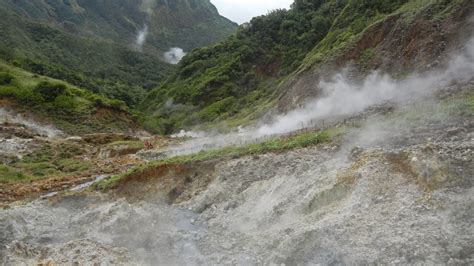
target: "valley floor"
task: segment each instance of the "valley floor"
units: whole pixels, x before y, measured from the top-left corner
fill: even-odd
[[[434,264],[465,265],[474,264],[474,166],[473,162],[474,140],[474,115],[472,103],[472,84],[468,84],[459,92],[449,92],[439,100],[431,100],[397,108],[390,113],[374,114],[356,119],[344,128],[344,137],[304,148],[224,159],[216,159],[161,166],[141,178],[120,180],[109,192],[88,191],[60,194],[28,203],[10,204],[0,212],[0,256],[6,265],[31,264],[86,264],[103,263],[107,264],[227,265],[400,264]]]

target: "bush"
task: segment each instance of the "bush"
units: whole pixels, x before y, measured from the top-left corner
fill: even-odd
[[[7,73],[0,73],[0,85],[7,85],[11,83],[14,78],[11,74]]]
[[[74,100],[74,98],[67,95],[62,94],[60,95],[54,99],[53,104],[57,111],[61,110],[66,111],[73,111],[77,105]]]
[[[46,81],[40,83],[36,86],[34,91],[42,96],[44,100],[49,101],[53,101],[59,96],[63,94],[67,91],[67,87],[63,84],[47,82]]]

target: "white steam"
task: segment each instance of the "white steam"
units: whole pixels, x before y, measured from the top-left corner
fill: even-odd
[[[143,47],[143,46],[146,42],[149,32],[148,26],[149,25],[145,24],[142,29],[139,30],[136,37],[135,43],[135,47],[138,51],[142,51]],[[153,10],[156,5],[156,1],[154,0],[142,0],[142,2],[140,6],[140,10],[146,14],[145,19],[145,21],[149,21],[151,16],[153,16],[154,12]]]
[[[181,48],[177,47],[172,47],[174,48],[171,48],[166,52],[164,54],[165,61],[170,64],[178,64],[186,54]]]
[[[205,137],[207,134],[203,132],[190,131],[182,130],[180,132],[175,134],[171,135],[172,138],[196,138]]]
[[[141,50],[143,47],[143,46],[145,43],[148,36],[148,25],[145,24],[143,28],[139,31],[136,38],[136,42],[135,44],[137,48],[137,49]]]
[[[347,118],[362,112],[371,107],[388,103],[392,106],[401,106],[432,97],[435,92],[455,83],[465,83],[474,78],[474,38],[466,44],[463,50],[449,61],[445,68],[422,74],[414,74],[403,80],[397,81],[390,76],[379,72],[373,72],[361,81],[354,81],[349,78],[345,70],[329,79],[321,82],[316,87],[322,92],[319,98],[308,101],[303,107],[275,117],[271,122],[255,127],[240,129],[236,132],[222,135],[199,132],[181,132],[180,136],[207,136],[193,139],[183,143],[180,147],[169,151],[169,155],[193,153],[205,149],[258,142],[274,136],[289,133],[307,127],[322,128],[329,123]]]
[[[61,131],[57,129],[50,125],[42,125],[36,122],[26,118],[19,114],[14,114],[0,107],[0,123],[12,123],[24,125],[27,128],[41,135],[46,136],[50,138],[53,138],[64,135]]]
[[[369,107],[390,102],[396,104],[405,104],[413,100],[431,96],[436,90],[449,85],[454,82],[465,82],[473,78],[474,72],[474,40],[471,40],[466,46],[465,52],[453,58],[445,69],[432,72],[425,74],[415,74],[402,81],[396,81],[388,75],[375,72],[369,75],[360,83],[352,81],[344,74],[338,74],[328,81],[320,82],[319,86],[322,90],[324,95],[322,98],[310,101],[302,108],[292,111],[287,114],[277,117],[273,123],[262,127],[258,131],[258,135],[280,134],[290,132],[300,128],[302,124],[306,125],[310,121],[319,121],[333,117],[345,116],[355,114],[363,111]]]

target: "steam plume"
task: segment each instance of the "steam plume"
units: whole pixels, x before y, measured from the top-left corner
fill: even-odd
[[[174,48],[171,48],[165,53],[164,54],[165,61],[170,64],[178,64],[181,60],[186,54],[181,48],[177,47],[172,47]]]
[[[145,24],[142,30],[139,31],[136,38],[136,47],[140,50],[142,49],[144,44],[146,41],[148,34],[148,25]]]
[[[188,136],[205,135],[206,137],[197,138],[184,143],[178,149],[170,151],[170,155],[192,153],[200,150],[243,143],[267,136],[280,135],[297,130],[311,123],[318,125],[327,121],[342,119],[362,112],[370,107],[387,103],[397,106],[409,104],[419,100],[428,99],[438,90],[447,87],[454,83],[464,83],[474,79],[474,39],[471,39],[459,54],[451,58],[446,67],[423,74],[414,74],[401,81],[393,79],[390,75],[381,73],[376,71],[368,75],[361,83],[350,79],[344,70],[327,80],[323,81],[316,86],[322,91],[320,98],[308,101],[303,107],[275,117],[272,122],[249,128],[240,128],[238,132],[222,135],[199,132],[181,132],[180,136],[186,135]]]
[[[0,124],[5,122],[20,124],[36,132],[41,135],[51,138],[59,137],[65,135],[61,131],[57,129],[50,125],[43,125],[36,122],[27,118],[20,114],[15,114],[14,112],[8,111],[0,107]]]

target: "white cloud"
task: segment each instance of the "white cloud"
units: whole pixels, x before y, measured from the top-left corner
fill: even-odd
[[[246,22],[250,21],[253,17],[265,14],[272,10],[282,8],[289,8],[293,1],[294,0],[241,0],[237,1],[233,0],[210,0],[219,10],[220,14],[240,24]]]

